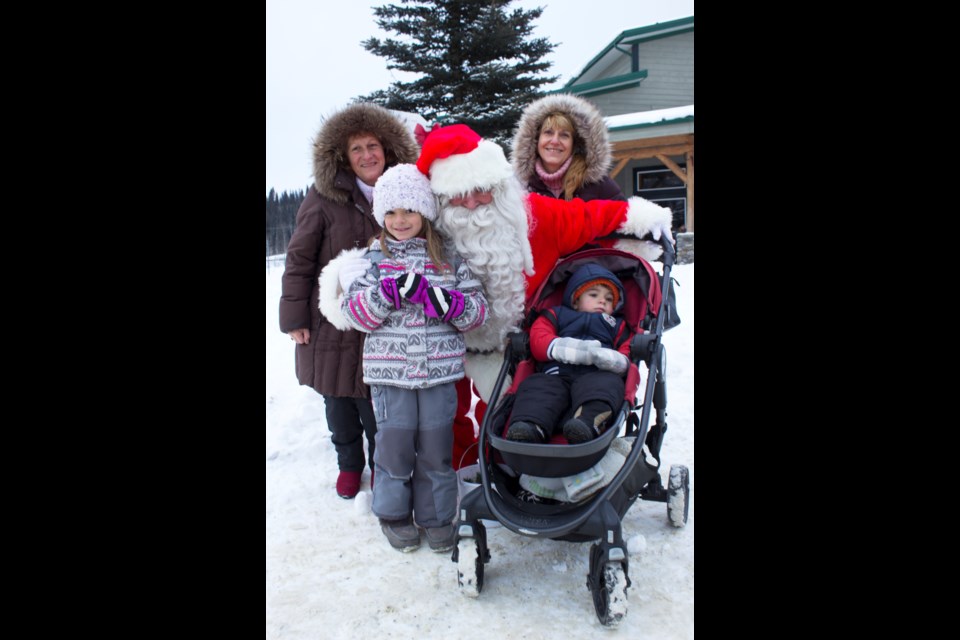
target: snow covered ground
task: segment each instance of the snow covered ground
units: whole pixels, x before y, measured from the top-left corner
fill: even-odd
[[[600,626],[586,584],[589,544],[527,538],[498,527],[487,529],[492,562],[485,566],[484,590],[476,600],[461,595],[450,553],[434,554],[425,544],[416,552],[405,554],[390,548],[370,510],[369,470],[364,472],[361,494],[352,502],[338,498],[333,487],[338,473],[336,457],[325,422],[323,399],[310,388],[299,386],[294,375],[294,343],[277,328],[283,256],[267,261],[266,281],[266,638],[353,640],[365,638],[457,639],[524,638],[529,640],[567,638],[689,639],[694,637],[694,543],[696,488],[694,457],[694,264],[674,267],[680,325],[663,336],[667,351],[668,428],[661,453],[664,485],[670,464],[684,464],[690,469],[691,495],[688,526],[679,530],[668,524],[665,503],[636,501],[623,519],[623,536],[629,542],[631,587],[628,591],[628,614],[620,626],[612,630]]]

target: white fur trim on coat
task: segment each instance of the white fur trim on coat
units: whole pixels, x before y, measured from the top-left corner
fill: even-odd
[[[434,160],[430,167],[430,183],[434,194],[454,197],[476,190],[488,190],[507,178],[514,176],[512,167],[507,161],[500,146],[488,140],[480,140],[477,147],[468,153],[454,154],[445,158]]]
[[[341,313],[341,301],[344,292],[340,289],[339,276],[340,266],[345,259],[362,258],[367,252],[366,247],[356,249],[345,249],[335,258],[330,261],[322,270],[319,277],[319,291],[318,296],[319,310],[333,326],[342,331],[350,330],[352,328]]]
[[[490,353],[480,353],[468,351],[465,358],[464,367],[466,376],[472,380],[484,402],[490,403],[490,397],[493,391],[497,377],[502,366],[504,358],[504,353],[497,351]],[[509,388],[511,376],[507,376],[501,392]]]
[[[657,243],[645,240],[618,239],[614,244],[613,248],[629,253],[642,258],[649,262],[651,262],[659,259],[663,251],[661,246]]]
[[[641,239],[655,228],[664,228],[669,229],[672,223],[672,212],[669,208],[663,207],[637,196],[628,198],[628,209],[626,219],[616,231],[625,234],[633,235]],[[623,249],[649,260],[658,258],[663,250],[655,243],[647,243],[649,248],[633,250],[627,248]],[[656,254],[652,259],[637,251],[650,252],[656,246]],[[632,243],[632,241],[622,241],[617,242]]]

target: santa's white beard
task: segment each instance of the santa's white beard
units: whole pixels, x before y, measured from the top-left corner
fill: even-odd
[[[505,335],[518,329],[524,312],[525,291],[524,268],[532,273],[532,259],[526,233],[526,210],[522,198],[515,206],[500,208],[496,194],[493,203],[472,209],[450,205],[443,198],[436,226],[453,244],[458,252],[467,262],[471,270],[482,282],[487,302],[487,319],[484,325],[464,334],[467,348],[475,350],[503,349]]]

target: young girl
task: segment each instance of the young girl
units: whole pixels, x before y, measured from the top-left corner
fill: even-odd
[[[376,473],[372,509],[380,519],[381,529],[392,546],[405,552],[417,549],[421,543],[417,526],[423,527],[430,548],[439,553],[454,547],[457,486],[452,464],[452,427],[457,405],[454,383],[464,377],[465,342],[462,333],[484,324],[487,304],[480,285],[463,260],[449,247],[445,250],[431,223],[436,219],[436,202],[428,180],[414,165],[402,164],[387,170],[376,183],[373,196],[373,214],[384,229],[370,244],[371,270],[352,284],[342,299],[341,310],[350,326],[367,333],[363,353],[363,381],[370,385],[374,413],[378,424],[374,460]]]

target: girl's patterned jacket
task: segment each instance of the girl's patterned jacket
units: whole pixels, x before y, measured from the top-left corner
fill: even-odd
[[[455,255],[452,271],[445,272],[432,263],[426,251],[426,241],[420,237],[402,241],[386,240],[393,257],[388,259],[379,249],[379,241],[374,241],[367,256],[373,263],[372,269],[363,277],[356,280],[341,300],[341,312],[351,327],[367,334],[363,351],[363,380],[366,384],[394,386],[411,389],[430,387],[459,380],[464,377],[465,342],[462,333],[483,325],[486,318],[486,301],[480,284],[460,257]],[[464,295],[464,313],[446,322],[426,316],[423,306],[403,299],[399,310],[383,295],[379,279],[389,277],[397,278],[406,272],[421,274],[431,285],[459,291]],[[448,246],[445,253],[448,257],[455,254]]]

